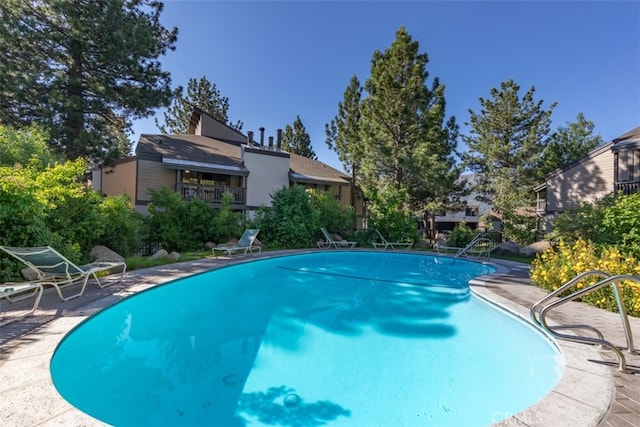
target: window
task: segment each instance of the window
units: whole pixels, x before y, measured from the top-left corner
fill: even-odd
[[[182,182],[185,183],[197,183],[198,181],[197,177],[197,173],[188,170],[184,170],[182,176]]]
[[[465,211],[465,216],[472,217],[477,217],[478,215],[478,207],[467,207]]]

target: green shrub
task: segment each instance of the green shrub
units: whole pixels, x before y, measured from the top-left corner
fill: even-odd
[[[418,238],[417,226],[418,220],[414,215],[403,208],[403,204],[406,197],[404,190],[379,189],[375,188],[368,194],[371,202],[369,208],[369,227],[378,230],[388,239],[392,241],[416,241]]]
[[[213,209],[203,201],[198,199],[183,201],[178,193],[174,192],[164,185],[160,190],[150,190],[150,200],[147,210],[147,215],[144,219],[144,230],[143,234],[145,243],[149,245],[157,243],[164,249],[170,252],[175,251],[179,252],[200,249],[211,233],[215,215]]]
[[[579,240],[588,240],[600,245],[616,245],[624,252],[630,251],[640,257],[640,215],[640,192],[632,195],[612,194],[592,204],[584,203],[577,209],[557,215],[553,222],[553,231],[547,235],[548,240],[563,241],[569,243],[574,243]]]
[[[271,194],[272,207],[261,207],[256,215],[255,221],[256,227],[261,228],[260,240],[273,248],[298,248],[309,247],[319,231],[315,231],[315,226],[318,222],[317,213],[312,208],[309,195],[302,186],[297,185],[292,188],[284,187]]]
[[[356,241],[358,247],[371,247],[375,241],[379,241],[379,237],[376,232],[374,228],[368,228],[370,229],[357,230],[352,237],[347,238],[350,240]]]
[[[60,243],[56,245],[58,250],[65,253],[66,257],[73,258],[67,251],[77,251],[81,259],[71,259],[82,263],[90,261],[90,252],[93,246],[100,241],[100,237],[104,235],[108,227],[108,219],[100,208],[102,200],[100,195],[96,191],[86,188],[58,187],[54,194],[49,195],[49,209],[47,215],[47,224],[54,234],[58,234]],[[71,191],[64,191],[71,188]]]
[[[4,168],[0,172],[3,190],[2,195],[4,199],[0,222],[3,232],[3,243],[18,246],[34,246],[51,245],[75,262],[83,262],[90,259],[89,252],[103,231],[106,223],[98,208],[102,198],[97,192],[86,187],[82,181],[86,167],[83,160],[70,161],[50,167],[42,167],[38,160],[33,160],[26,167]]]
[[[100,205],[103,217],[108,222],[102,235],[100,236],[99,243],[114,251],[124,257],[127,257],[138,253],[142,245],[142,229],[143,219],[142,215],[135,211],[131,203],[131,198],[127,195],[123,195],[112,197],[105,197]]]
[[[98,209],[102,198],[98,193],[84,186],[82,181],[86,164],[80,160],[67,162],[50,167],[43,167],[39,160],[33,159],[25,166],[18,166],[14,168],[0,167],[0,228],[2,232],[0,239],[1,244],[13,246],[52,246],[71,260],[79,263],[90,261],[90,250],[104,230],[107,221]],[[1,262],[0,268],[3,280],[19,280],[19,265],[5,257]]]
[[[639,256],[640,256],[640,193],[636,193],[631,195],[619,195],[614,198],[612,205],[604,209],[602,220],[603,229],[605,234],[612,239],[621,250],[625,252],[630,251]]]
[[[34,124],[18,129],[10,126],[0,125],[0,166],[13,167],[18,164],[24,166],[35,160],[42,165],[46,165],[58,163],[64,163],[64,158],[50,150],[47,145],[47,141],[48,137],[47,133],[41,126]]]
[[[476,236],[478,232],[472,230],[467,226],[466,222],[463,221],[456,225],[448,237],[448,246],[465,248]]]
[[[44,205],[38,201],[30,187],[32,183],[24,175],[24,171],[6,167],[0,167],[0,244],[11,246],[31,246],[43,244],[48,244],[52,237],[46,222],[46,211]],[[4,282],[21,280],[20,270],[21,265],[4,253],[0,253],[0,283]]]
[[[3,245],[24,246],[35,246],[51,242],[52,236],[46,221],[47,217],[47,210],[45,204],[36,196],[35,183],[31,177],[31,173],[23,168],[0,167],[0,231],[0,241]]]
[[[344,208],[331,192],[312,190],[306,190],[310,198],[310,203],[311,207],[314,212],[314,217],[317,221],[312,227],[318,230],[322,227],[326,227],[329,231],[346,234],[355,228],[356,215],[354,210],[351,206]]]
[[[233,200],[233,195],[227,192],[223,196],[221,208],[214,211],[215,214],[209,227],[208,238],[205,240],[210,240],[217,243],[223,243],[228,241],[234,237],[239,238],[243,231],[245,224],[240,214],[232,211],[230,207]]]
[[[592,241],[598,243],[613,242],[613,237],[609,236],[603,225],[603,219],[606,211],[613,201],[612,195],[593,203],[583,203],[579,208],[561,213],[556,216],[553,221],[553,230],[545,238],[554,241],[564,241],[568,243],[573,243],[581,239]]]

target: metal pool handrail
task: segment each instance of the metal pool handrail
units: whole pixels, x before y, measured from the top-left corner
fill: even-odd
[[[577,276],[537,302],[530,308],[530,316],[532,321],[552,335],[560,339],[584,343],[604,346],[611,349],[617,354],[619,361],[619,370],[626,371],[626,360],[620,348],[605,339],[600,331],[590,325],[575,325],[549,326],[546,321],[546,314],[553,308],[578,298],[603,287],[609,284],[613,286],[614,294],[622,322],[627,342],[627,352],[634,353],[633,337],[627,315],[620,296],[618,281],[631,281],[640,283],[640,277],[628,275],[618,275],[612,276],[607,273],[597,270],[591,270]],[[595,284],[552,302],[547,303],[552,299],[581,280],[591,276],[605,277]],[[556,329],[581,329],[579,328],[595,331],[599,338],[584,337],[576,335],[560,334]],[[539,317],[535,314],[541,306]]]

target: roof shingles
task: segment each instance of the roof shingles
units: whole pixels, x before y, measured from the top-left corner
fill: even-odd
[[[136,155],[153,155],[165,158],[227,166],[243,166],[241,144],[231,143],[200,135],[160,135],[142,134],[136,148]],[[349,176],[317,160],[290,153],[290,172],[312,178],[349,181]]]

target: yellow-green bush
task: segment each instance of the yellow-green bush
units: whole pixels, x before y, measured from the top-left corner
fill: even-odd
[[[562,285],[578,275],[591,270],[599,270],[612,275],[622,274],[640,276],[640,259],[631,253],[623,254],[616,246],[612,246],[599,248],[590,241],[580,239],[572,246],[561,241],[555,248],[550,249],[537,257],[531,264],[531,282],[550,291],[556,290]],[[628,313],[633,316],[640,316],[640,284],[628,281],[619,282],[622,300]],[[612,311],[617,311],[617,307],[612,286],[606,286],[583,297],[582,301],[598,307]],[[598,281],[599,277],[591,277],[583,280],[570,289],[566,294],[593,284]]]

